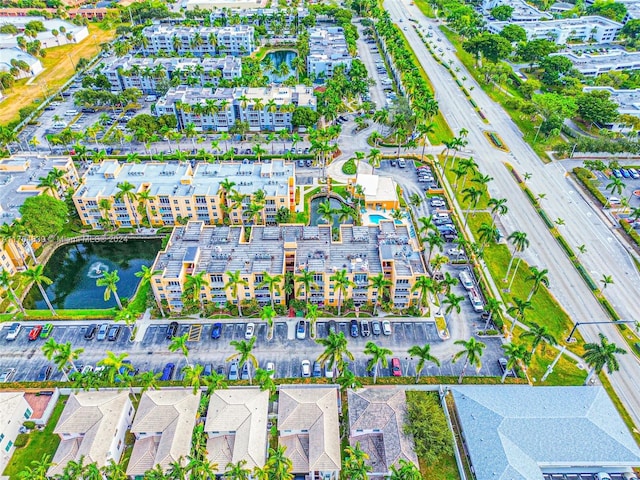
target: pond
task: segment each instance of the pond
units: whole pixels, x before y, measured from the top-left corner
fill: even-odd
[[[293,59],[297,57],[297,52],[290,50],[280,50],[276,51],[272,51],[266,55],[265,60],[269,58],[273,66],[273,70],[270,72],[266,71],[265,73],[269,78],[270,82],[275,83],[281,83],[294,74],[294,69],[292,66]],[[286,67],[282,67],[283,63]]]
[[[151,266],[161,246],[161,240],[147,240],[116,243],[81,243],[61,246],[52,256],[44,269],[44,274],[54,282],[45,289],[55,309],[68,309],[109,308],[117,305],[112,295],[108,302],[103,301],[104,287],[96,287],[96,280],[101,277],[101,272],[117,270],[120,280],[117,285],[119,298],[131,297],[135,293],[139,280],[134,274],[141,270],[142,265]],[[29,309],[47,309],[46,305],[37,287],[35,284],[25,299],[24,306]]]
[[[310,225],[314,226],[327,223],[321,216],[318,212],[318,208],[319,204],[326,201],[326,196],[320,196],[311,200],[310,205]],[[340,210],[344,204],[343,202],[333,197],[329,197],[330,206],[334,210]],[[334,214],[333,217],[333,224],[332,224],[334,228],[340,225],[339,219],[339,214]],[[352,224],[354,220],[350,220],[342,223],[347,224]]]

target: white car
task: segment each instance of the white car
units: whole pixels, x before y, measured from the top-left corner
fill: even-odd
[[[16,369],[14,368],[9,368],[1,373],[0,376],[0,383],[3,383],[10,382],[14,379],[16,371]]]
[[[456,248],[451,248],[447,250],[447,254],[450,256],[459,257],[459,256],[463,256],[466,254],[465,253],[462,249]]]
[[[255,329],[255,324],[252,322],[248,322],[250,323],[247,323],[245,331],[245,339],[249,340],[253,337]]]
[[[13,323],[9,328],[9,330],[6,336],[6,340],[9,341],[14,341],[17,337],[20,331],[21,331],[21,327],[20,323]]]
[[[274,362],[269,361],[266,364],[265,370],[269,373],[272,378],[276,377],[275,376],[275,366]]]
[[[93,366],[89,365],[85,365],[81,370],[80,374],[84,375],[94,371],[94,370]]]
[[[310,361],[308,360],[303,360],[301,363],[301,376],[304,377],[310,377],[311,375]]]
[[[391,335],[392,332],[391,327],[390,321],[386,320],[383,320],[382,323],[382,330],[384,335]]]

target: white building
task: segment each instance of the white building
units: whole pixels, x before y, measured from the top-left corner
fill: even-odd
[[[239,57],[227,56],[218,58],[144,58],[127,56],[117,59],[101,71],[109,80],[113,90],[119,91],[129,88],[137,88],[146,94],[158,94],[157,89],[160,84],[169,82],[171,84],[189,84],[202,87],[217,87],[221,79],[231,81],[242,76],[242,63]]]
[[[40,41],[42,48],[49,48],[70,43],[78,43],[83,40],[89,35],[88,28],[83,25],[78,25],[59,19],[45,19],[44,17],[32,16],[19,17],[15,16],[0,16],[0,25],[9,24],[16,26],[19,32],[17,35],[5,34],[0,34],[0,48],[9,48],[17,46],[17,37],[24,35],[25,25],[32,21],[41,21],[46,31],[37,34],[36,39]],[[54,29],[59,34],[53,35]]]
[[[3,425],[0,429],[0,471],[3,471],[9,462],[15,450],[14,443],[24,422],[31,418],[33,411],[26,400],[23,392],[4,392],[0,394],[0,425]]]
[[[604,91],[609,92],[610,96],[609,99],[618,104],[618,111],[619,115],[630,115],[640,119],[640,89],[617,89],[607,86],[603,86],[599,87],[584,87],[583,92]],[[631,131],[630,126],[617,122],[606,126],[613,131],[625,133]]]
[[[182,86],[170,89],[165,96],[159,99],[155,107],[155,115],[172,114],[178,118],[178,128],[182,128],[189,123],[193,123],[198,131],[228,131],[237,120],[248,123],[250,131],[277,131],[283,129],[292,130],[292,115],[297,107],[308,107],[315,111],[317,102],[311,87],[297,85],[293,87],[278,86],[258,87],[219,88],[214,91],[209,88],[195,88]],[[185,104],[189,108],[182,108]]]
[[[17,60],[26,62],[29,65],[30,71],[20,71],[18,78],[28,77],[37,75],[43,71],[43,67],[40,60],[16,47],[11,48],[0,48],[0,71],[4,71],[9,72],[13,66],[11,63],[12,60]]]
[[[603,54],[589,54],[585,53],[579,54],[573,52],[553,54],[565,56],[570,59],[577,70],[585,76],[596,76],[600,74],[612,71],[636,70],[640,69],[640,52],[627,52],[621,49],[613,49]]]
[[[329,78],[333,76],[335,68],[340,65],[344,66],[346,71],[350,70],[352,58],[348,51],[343,29],[340,27],[329,27],[323,28],[317,27],[309,30],[309,54],[307,58],[307,72],[309,76],[313,75],[317,77]]]
[[[541,39],[547,39],[561,45],[565,44],[569,41],[593,41],[597,43],[604,43],[613,41],[620,30],[623,26],[622,24],[600,16],[586,16],[582,17],[557,20],[530,22],[520,23],[526,32],[528,40]],[[486,23],[488,30],[493,33],[500,33],[504,27],[513,22],[502,22],[494,21]]]
[[[281,22],[287,29],[294,25],[298,25],[301,20],[309,15],[308,9],[301,7],[284,9],[278,8],[267,8],[247,9],[243,8],[221,9],[215,9],[210,15],[210,19],[212,24],[217,21],[227,22],[232,19],[239,18],[242,24],[250,24],[255,26],[262,25],[269,31],[275,22]]]
[[[182,55],[189,53],[195,56],[227,54],[237,56],[246,56],[251,54],[256,48],[255,42],[254,27],[249,25],[237,25],[225,27],[186,27],[155,24],[145,28],[142,33],[148,38],[148,45],[142,48],[145,54],[157,55],[161,53],[175,53]]]
[[[510,21],[511,23],[532,22],[543,20],[552,20],[554,16],[547,12],[543,12],[534,7],[523,0],[484,0],[482,4],[482,9],[485,16],[490,16],[490,11],[494,8],[501,5],[508,5],[514,9]]]

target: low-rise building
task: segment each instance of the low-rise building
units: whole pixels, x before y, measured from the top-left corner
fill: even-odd
[[[179,55],[190,54],[196,56],[215,55],[249,56],[256,48],[254,27],[249,25],[236,25],[224,27],[194,27],[163,25],[157,24],[144,28],[143,35],[149,40],[142,50],[147,55],[158,55],[174,53]]]
[[[250,231],[241,226],[208,226],[201,222],[193,222],[175,228],[165,249],[157,255],[152,270],[161,272],[153,276],[151,284],[157,299],[166,301],[170,310],[180,310],[183,306],[182,296],[188,276],[204,272],[205,283],[200,296],[206,302],[222,304],[229,302],[237,304],[238,298],[245,300],[255,299],[259,304],[268,304],[271,299],[269,288],[262,284],[265,274],[281,276],[280,288],[284,286],[285,273],[290,272],[297,276],[304,272],[313,274],[313,283],[307,293],[303,285],[296,283],[296,298],[316,304],[337,306],[340,299],[352,299],[356,305],[380,301],[383,295],[369,281],[381,273],[391,284],[387,294],[396,307],[404,308],[418,301],[419,295],[411,290],[417,279],[427,273],[419,246],[406,225],[397,225],[391,220],[381,220],[378,225],[364,226],[340,225],[338,238],[333,236],[331,225],[308,226],[298,225],[265,226],[253,225]],[[343,270],[351,283],[341,296],[335,286],[335,274]],[[239,285],[235,293],[227,286],[230,272],[239,272],[246,285]],[[276,289],[273,299],[275,303],[285,304],[285,295]]]
[[[82,223],[97,228],[106,222],[117,227],[139,225],[144,219],[154,226],[170,226],[178,224],[180,219],[199,220],[206,224],[221,224],[225,218],[230,223],[238,224],[249,220],[249,207],[258,194],[264,207],[251,218],[252,223],[275,223],[277,211],[282,207],[292,212],[295,208],[295,168],[293,164],[278,159],[268,163],[251,163],[227,162],[219,164],[199,163],[193,166],[189,163],[122,163],[117,160],[109,160],[90,167],[83,177],[83,185],[73,194],[73,200]],[[126,182],[132,184],[134,193],[146,197],[143,206],[146,218],[142,218],[138,210],[139,201],[130,202],[119,195],[121,185]],[[234,184],[231,191],[227,192],[224,188],[226,179],[232,180]]]
[[[264,26],[268,32],[273,32],[274,28],[278,25],[285,29],[289,30],[292,26],[296,28],[300,25],[300,21],[309,15],[308,9],[303,7],[285,8],[258,8],[252,9],[242,8],[216,9],[211,12],[210,17],[211,24],[216,24],[220,23],[225,24],[233,23],[237,20],[242,24],[250,24],[256,26]]]
[[[485,16],[490,16],[493,8],[502,5],[506,5],[513,8],[513,12],[509,22],[515,23],[530,22],[534,22],[542,20],[550,20],[554,17],[548,12],[543,12],[523,0],[484,0],[482,3],[482,9]]]
[[[362,188],[362,198],[364,207],[370,210],[389,210],[398,209],[400,205],[397,192],[397,185],[394,180],[390,177],[372,174],[363,174],[359,173],[353,181],[349,178],[349,186],[352,196],[358,197],[356,184]]]
[[[170,85],[187,85],[205,87],[217,87],[221,80],[233,81],[242,75],[242,64],[240,58],[227,55],[228,56],[213,58],[209,57],[203,58],[144,58],[128,56],[117,59],[112,63],[102,69],[102,73],[109,79],[113,90],[121,91],[128,88],[138,88],[145,94],[159,94],[159,88],[165,87],[162,93],[167,91]]]
[[[279,391],[278,410],[278,444],[286,447],[285,455],[292,461],[292,474],[300,475],[309,480],[338,480],[341,467],[341,456],[338,411],[338,391],[336,387],[326,387],[282,386]]]
[[[266,8],[267,0],[182,0],[181,7],[187,10],[204,10],[227,9],[253,9]]]
[[[640,124],[640,89],[615,89],[612,87],[602,86],[600,87],[586,87],[582,90],[585,92],[602,91],[610,93],[610,99],[618,105],[618,115],[628,115],[637,118]],[[638,129],[633,126],[620,121],[616,121],[605,126],[613,131],[626,133]]]
[[[542,39],[550,40],[561,45],[574,41],[605,43],[613,41],[623,26],[622,24],[600,16],[585,16],[581,17],[556,20],[518,23],[525,31],[527,35],[527,40]],[[493,33],[500,33],[505,26],[513,22],[492,21],[487,23],[487,29]]]
[[[208,436],[207,447],[207,456],[209,460],[219,466],[218,472],[222,474],[228,471],[228,464],[237,464],[242,460],[246,461],[245,468],[252,469],[256,467],[265,467],[268,445],[267,439],[268,427],[269,392],[255,388],[233,388],[217,390],[211,394],[205,427],[205,432]]]
[[[0,395],[0,425],[2,425],[0,432],[0,471],[4,471],[10,460],[15,450],[14,443],[24,422],[31,419],[33,411],[25,398],[24,392],[2,392]]]
[[[156,115],[171,114],[177,116],[178,128],[182,129],[186,125],[192,123],[198,131],[224,132],[230,130],[236,122],[247,122],[250,131],[278,131],[283,129],[292,130],[293,126],[292,122],[293,112],[299,107],[306,107],[315,111],[317,107],[317,100],[311,87],[298,85],[291,87],[282,86],[219,88],[214,91],[210,88],[199,88],[183,86],[172,88],[155,105]]]
[[[161,390],[147,391],[142,394],[131,430],[135,437],[135,441],[126,472],[131,478],[141,478],[146,472],[159,466],[166,473],[174,462],[185,465],[191,450],[191,441],[201,395],[199,390],[194,393],[192,389],[163,389]]]
[[[468,459],[477,480],[493,480],[506,477],[512,480],[546,480],[560,478],[584,478],[579,474],[592,475],[599,472],[628,473],[640,464],[640,450],[604,388],[598,386],[576,387],[537,387],[517,385],[507,386],[478,386],[452,387],[454,403],[453,409]]]
[[[367,464],[371,467],[369,478],[389,478],[391,466],[400,467],[401,460],[418,465],[418,459],[416,453],[413,439],[403,431],[405,418],[407,411],[405,389],[389,387],[384,389],[376,388],[369,388],[357,390],[348,390],[349,432],[349,442],[353,447],[357,442],[363,451],[368,454]]]
[[[351,67],[352,58],[348,50],[344,32],[341,27],[316,27],[309,30],[309,53],[307,57],[307,74],[319,78],[331,78],[337,66],[343,66],[345,71],[349,71]]]
[[[0,15],[0,25],[5,24],[11,24],[17,28],[19,33],[15,35],[11,34],[0,34],[0,48],[12,48],[18,46],[17,37],[23,35],[26,24],[32,21],[40,21],[46,30],[42,32],[38,32],[35,38],[40,42],[42,48],[49,48],[72,43],[78,43],[88,37],[89,33],[86,25],[79,25],[56,18],[48,19],[44,17],[36,16],[6,16]],[[33,40],[28,37],[27,41]]]
[[[83,459],[85,464],[94,463],[100,468],[106,466],[110,460],[118,463],[125,446],[125,433],[133,418],[134,408],[127,392],[111,391],[84,391],[71,394],[56,426],[53,433],[60,435],[61,441],[52,460],[52,464],[47,473],[48,478],[61,474],[70,461],[79,461]]]
[[[628,52],[622,49],[611,49],[605,53],[599,54],[568,52],[558,53],[552,55],[561,55],[566,57],[572,62],[575,69],[584,75],[590,77],[594,77],[606,72],[617,71],[626,71],[624,70],[634,71],[640,69],[640,52]]]
[[[47,194],[59,197],[67,187],[74,188],[78,185],[79,177],[71,157],[43,156],[32,154],[19,154],[0,160],[0,224],[10,225],[20,218],[20,208],[27,198],[42,194],[46,190],[39,186],[41,179],[46,178],[51,171],[61,172],[57,188],[47,190]],[[12,275],[24,268],[24,260],[29,255],[30,239],[26,237],[16,240],[12,240],[0,245],[0,269],[6,270]]]
[[[34,77],[43,71],[43,66],[39,59],[31,55],[16,47],[10,48],[0,48],[0,71],[7,72],[12,72],[14,67],[12,61],[16,61],[25,62],[27,69],[17,69],[15,76],[17,78]]]

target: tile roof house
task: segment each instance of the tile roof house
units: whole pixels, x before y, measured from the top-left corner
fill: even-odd
[[[640,465],[640,451],[605,390],[600,387],[542,387],[520,386],[461,386],[452,389],[456,412],[470,461],[478,480],[543,480],[545,475],[576,473],[593,473],[603,471],[622,474]]]
[[[166,471],[171,463],[181,460],[185,461],[191,450],[191,441],[200,399],[200,391],[194,395],[192,389],[161,389],[163,390],[147,391],[142,395],[131,430],[136,439],[127,469],[127,475],[134,477],[139,476],[159,465]]]
[[[208,459],[217,464],[219,473],[226,472],[226,466],[230,463],[236,463],[241,460],[247,461],[245,468],[263,467],[266,461],[267,451],[267,424],[269,401],[269,391],[261,391],[257,388],[231,388],[212,392],[205,425],[205,431],[208,436],[207,447]]]
[[[124,439],[127,428],[130,424],[133,417],[134,409],[127,392],[109,391],[88,391],[75,393],[70,396],[53,432],[61,436],[61,441],[52,460],[52,464],[46,475],[50,477],[61,473],[69,461],[77,461],[83,456],[85,464],[96,462],[98,468],[107,465],[110,459],[119,462],[124,446]]]
[[[292,461],[294,474],[306,475],[308,480],[337,480],[341,466],[341,457],[337,398],[338,393],[336,387],[311,387],[282,386],[279,393],[278,416],[279,444],[286,447],[285,455]]]
[[[417,465],[418,459],[414,449],[414,443],[411,437],[403,433],[404,417],[406,413],[406,397],[404,389],[393,387],[361,389],[357,391],[348,390],[348,401],[350,437],[350,444],[354,445],[358,442],[360,446],[369,456],[368,463],[372,468],[369,478],[388,477],[391,465],[399,466],[399,461],[404,460]]]

